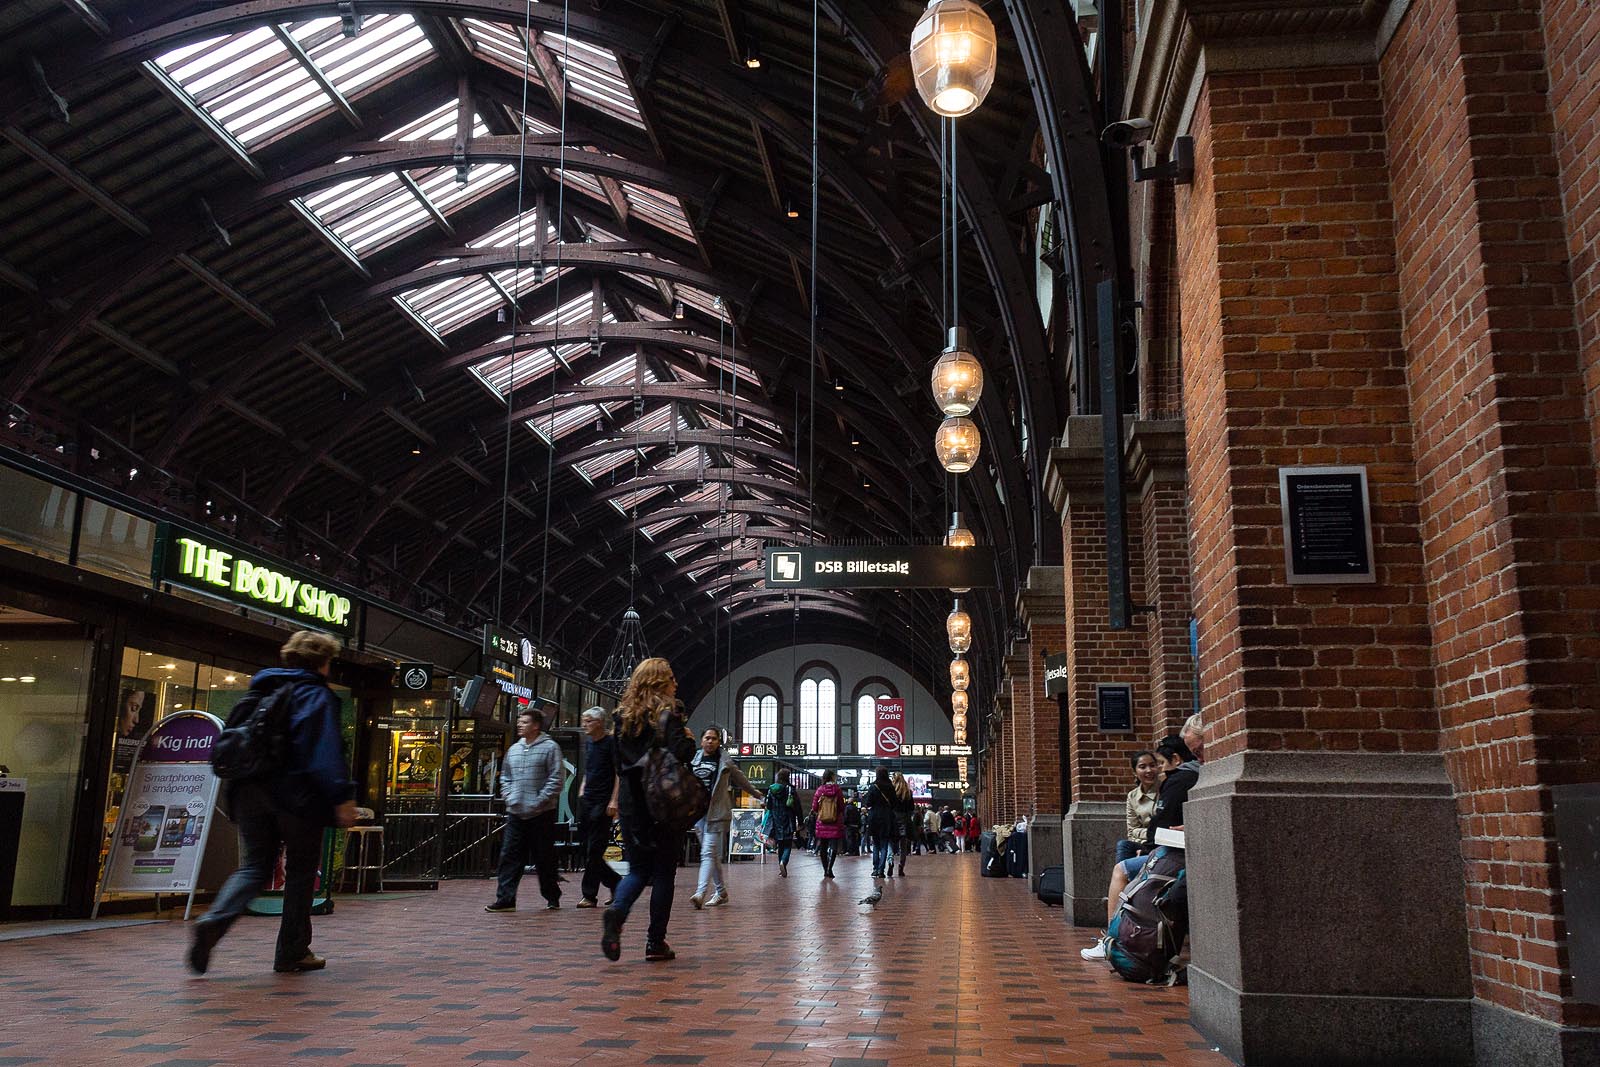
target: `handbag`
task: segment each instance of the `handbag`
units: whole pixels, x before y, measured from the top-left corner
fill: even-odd
[[[677,758],[672,751],[662,744],[671,712],[663,712],[654,738],[649,749],[636,765],[640,769],[647,808],[654,822],[670,830],[686,831],[705,816],[709,808],[710,794],[691,767]]]

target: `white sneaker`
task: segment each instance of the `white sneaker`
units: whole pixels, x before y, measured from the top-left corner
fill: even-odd
[[[1091,947],[1079,951],[1081,958],[1087,961],[1104,961],[1107,957],[1106,939],[1102,938]]]
[[[729,898],[726,892],[717,892],[710,900],[706,902],[706,907],[713,907],[725,905],[729,902]]]
[[[696,910],[700,910],[703,907],[704,899],[701,893],[697,892],[690,897],[690,902]]]

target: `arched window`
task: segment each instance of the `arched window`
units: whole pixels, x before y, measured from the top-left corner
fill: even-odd
[[[749,684],[740,703],[741,715],[739,740],[751,743],[777,743],[778,737],[779,702],[775,686],[765,680]]]
[[[815,755],[834,755],[837,751],[838,693],[837,682],[829,668],[810,668],[801,680],[799,690],[799,740],[806,745],[807,753]]]
[[[855,688],[854,711],[854,750],[857,754],[872,755],[876,752],[876,700],[880,697],[898,696],[897,690],[886,679],[879,677],[868,677]]]

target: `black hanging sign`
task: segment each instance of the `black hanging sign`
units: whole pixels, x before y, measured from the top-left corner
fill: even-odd
[[[993,548],[981,546],[958,548],[926,545],[918,546],[803,546],[766,549],[766,587],[780,589],[909,588],[940,588],[949,589],[990,588],[995,586]]]
[[[1133,704],[1132,685],[1124,683],[1101,683],[1096,685],[1098,724],[1100,732],[1133,732]]]
[[[1067,657],[1065,653],[1045,655],[1044,659],[1045,667],[1044,682],[1045,696],[1055,697],[1068,692]]]
[[[399,663],[397,672],[400,688],[409,692],[420,692],[428,690],[431,686],[432,676],[431,665],[427,663],[413,662]]]
[[[1371,583],[1376,580],[1366,471],[1363,466],[1342,467],[1292,467],[1279,469],[1279,485],[1288,583],[1295,584]]]

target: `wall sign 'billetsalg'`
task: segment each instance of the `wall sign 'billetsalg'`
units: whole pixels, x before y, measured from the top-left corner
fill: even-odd
[[[810,546],[766,549],[766,583],[769,588],[810,589],[881,588],[988,588],[996,586],[993,548],[979,546],[960,548],[927,545],[880,546],[851,547]]]
[[[348,596],[325,587],[320,579],[263,562],[245,551],[219,545],[205,535],[188,532],[170,524],[159,525],[153,563],[153,578],[159,582],[170,582],[318,628],[348,634],[353,624],[353,602]]]

